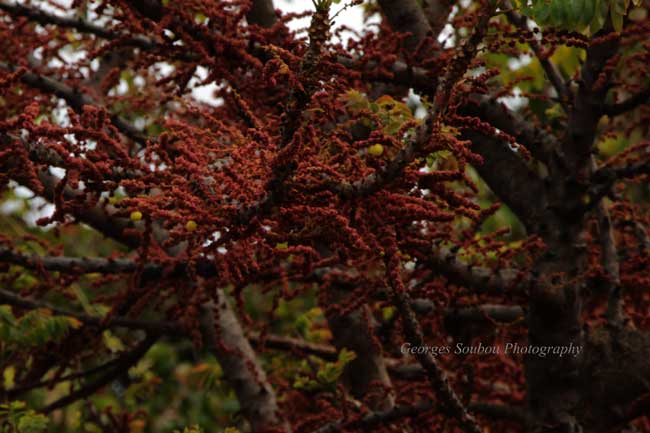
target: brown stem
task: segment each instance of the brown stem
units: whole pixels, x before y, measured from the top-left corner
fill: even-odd
[[[394,238],[391,234],[387,240],[388,245],[385,257],[388,278],[390,282],[390,289],[392,297],[402,320],[406,341],[414,347],[423,347],[425,343],[421,327],[410,305],[411,302],[401,279],[401,268],[400,261],[397,255],[397,247]],[[439,395],[443,404],[453,417],[457,419],[464,430],[470,433],[481,433],[482,430],[450,385],[446,374],[442,369],[433,355],[428,351],[416,351],[415,356],[425,371],[430,382]]]

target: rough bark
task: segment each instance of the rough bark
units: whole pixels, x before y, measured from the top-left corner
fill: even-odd
[[[217,303],[211,302],[202,305],[206,327],[207,335],[211,340],[211,348],[214,352],[224,372],[224,376],[226,380],[234,390],[240,403],[243,415],[250,424],[253,431],[264,431],[273,427],[280,428],[286,432],[290,431],[289,425],[280,419],[275,393],[268,381],[266,375],[254,351],[245,335],[238,319],[223,291],[220,288],[217,292]]]
[[[423,0],[422,5],[422,9],[431,29],[433,35],[437,37],[443,29],[451,12],[454,1],[448,0]]]
[[[423,13],[421,8],[416,0],[379,0],[378,2],[388,21],[392,29],[398,32],[412,33],[406,40],[406,48],[410,51],[414,51],[427,35],[431,34],[431,29]]]
[[[272,0],[253,0],[251,7],[246,16],[249,24],[255,24],[264,27],[270,27],[277,22],[277,17]]]
[[[334,314],[327,314],[328,324],[332,333],[335,346],[339,350],[346,348],[355,352],[356,358],[347,365],[343,374],[343,383],[349,391],[355,398],[360,399],[367,395],[372,389],[372,384],[379,385],[385,388],[385,392],[375,387],[372,397],[366,400],[367,404],[374,410],[388,410],[393,406],[395,401],[391,382],[381,348],[375,341],[372,333],[377,324],[373,317],[370,308],[364,304],[354,312],[342,315]]]
[[[584,346],[584,338],[581,319],[582,300],[580,291],[581,273],[585,265],[585,252],[584,235],[586,212],[582,200],[589,171],[591,152],[598,122],[602,114],[600,103],[606,93],[606,86],[594,87],[605,64],[616,52],[618,48],[617,38],[606,38],[587,49],[587,59],[581,71],[581,85],[575,97],[573,109],[569,114],[567,139],[562,148],[570,172],[556,173],[547,193],[550,198],[541,216],[530,227],[531,231],[540,235],[546,244],[546,252],[534,267],[535,274],[545,277],[530,288],[528,321],[529,339],[530,344],[563,346],[571,344]],[[531,431],[553,431],[557,428],[567,431],[580,431],[581,423],[575,414],[577,407],[591,397],[581,393],[579,388],[580,358],[535,357],[529,356],[526,361],[529,409],[532,416]]]
[[[585,432],[604,432],[619,431],[634,418],[650,412],[647,397],[650,390],[650,363],[646,360],[650,359],[650,336],[632,329],[623,329],[613,334],[609,329],[599,329],[591,332],[585,336],[585,351],[580,367],[580,373],[577,378],[577,388],[582,397],[576,409],[576,414]],[[634,402],[644,403],[645,411],[636,413],[628,408],[635,408]]]

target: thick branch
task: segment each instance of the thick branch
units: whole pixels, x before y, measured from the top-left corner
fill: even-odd
[[[224,371],[224,376],[235,392],[240,403],[242,412],[251,425],[253,431],[263,431],[268,428],[279,427],[286,432],[290,431],[289,425],[281,420],[275,394],[257,357],[244,333],[237,317],[226,298],[225,294],[220,288],[217,292],[217,304],[210,302],[203,305],[204,313],[208,325],[207,330],[213,344],[215,354]]]
[[[624,315],[623,311],[620,276],[620,269],[618,253],[614,237],[614,232],[609,211],[605,202],[602,199],[598,207],[597,212],[599,228],[599,235],[602,253],[602,258],[603,266],[609,280],[610,287],[607,314],[607,318],[610,325],[614,327],[620,328],[623,324]]]
[[[542,128],[527,121],[517,114],[512,112],[501,103],[492,98],[484,96],[475,95],[472,99],[457,110],[461,115],[476,117],[513,137],[529,151],[536,159],[547,164],[551,162],[561,147],[561,143],[556,136],[548,133]]]
[[[564,144],[564,154],[567,155],[568,163],[576,176],[586,175],[590,167],[590,158],[598,123],[603,113],[602,101],[604,100],[608,90],[608,83],[614,68],[606,68],[607,64],[614,59],[620,44],[619,36],[610,33],[601,35],[588,47],[586,60],[581,69],[579,87],[572,110],[570,110],[567,123],[567,139]]]
[[[630,179],[638,176],[650,174],[650,162],[640,162],[634,164],[622,167],[604,167],[594,172],[592,176],[592,182],[596,184],[605,184],[610,186],[617,181],[625,179]]]
[[[473,145],[472,150],[480,155],[483,159],[483,163],[475,167],[479,174],[485,181],[493,192],[517,215],[525,226],[529,229],[543,222],[543,216],[547,209],[547,195],[546,188],[543,182],[526,164],[520,155],[511,149],[508,142],[474,131],[468,130],[463,133],[462,137],[471,140]],[[535,200],[530,199],[535,196]]]
[[[452,307],[444,309],[445,320],[453,320],[461,323],[474,322],[496,322],[511,323],[525,318],[525,312],[523,308],[519,306],[513,306],[489,304],[474,306],[464,306]],[[422,315],[436,311],[431,302],[415,299],[411,301],[411,308],[417,313]]]
[[[129,236],[124,233],[124,229],[129,226],[129,221],[125,219],[115,217],[115,208],[100,201],[93,206],[86,206],[84,209],[76,208],[73,216],[85,223],[104,235],[114,239],[130,247],[135,248],[139,245],[139,239],[135,236]],[[40,170],[38,174],[41,182],[44,188],[43,198],[51,202],[56,193],[56,187],[61,179],[49,173],[49,170]],[[69,186],[66,186],[63,191],[64,198],[71,201],[88,200],[83,191],[73,189]]]
[[[530,281],[530,276],[526,272],[511,268],[504,268],[492,269],[468,263],[459,258],[455,251],[451,248],[432,246],[431,263],[435,270],[465,285],[476,288],[481,291],[492,291],[501,293],[510,290],[517,290],[516,286],[521,285],[523,286]]]
[[[379,0],[378,2],[392,29],[398,32],[405,33],[411,33],[411,35],[406,41],[406,46],[410,51],[414,51],[425,37],[431,33],[431,29],[421,8],[416,0]]]
[[[619,103],[607,105],[603,108],[603,113],[608,116],[612,117],[624,114],[648,102],[650,98],[650,86],[625,100]]]
[[[509,147],[509,143],[484,136],[477,132],[467,132],[464,137],[471,139],[474,144],[473,150],[484,158],[484,164],[477,168],[482,177],[488,184],[495,194],[509,206],[522,220],[528,227],[534,221],[538,220],[544,211],[543,205],[537,205],[528,199],[532,196],[541,197],[540,203],[544,202],[545,192],[543,183]],[[520,121],[513,129],[513,123],[505,114],[504,110],[494,106],[480,104],[480,115],[489,115],[492,121],[498,121],[505,131],[519,137],[525,146],[535,150],[535,154],[548,159],[546,154],[552,149],[543,149],[557,145],[553,138],[534,132],[535,128]],[[463,55],[449,66],[445,76],[438,84],[438,89],[442,88],[442,92],[437,91],[435,96],[436,108],[440,113],[444,113],[447,97],[456,80],[466,71],[462,66],[471,60],[486,27],[489,14],[482,17],[483,21],[477,25],[477,29],[464,48]],[[385,182],[383,175],[373,175],[378,179],[368,179],[351,186],[342,185],[343,195],[358,196],[373,191],[373,184]],[[388,166],[387,174],[391,173],[391,169],[401,170],[405,160],[410,161],[406,156],[412,157],[417,146],[417,140],[406,145],[395,159],[397,167]],[[388,16],[395,14],[394,22],[404,12],[399,12],[398,2],[388,2],[383,12]],[[510,179],[504,179],[501,173],[511,173]],[[400,31],[399,23],[395,24],[391,21],[394,29]],[[544,142],[538,141],[544,136]],[[421,35],[420,42],[425,37]],[[460,108],[461,113],[466,108]]]
[[[432,31],[432,34],[436,39],[444,28],[454,3],[453,0],[423,0],[422,5],[422,9]]]
[[[529,277],[517,270],[508,268],[494,270],[469,264],[463,261],[449,249],[435,247],[432,263],[436,270],[463,284],[482,290],[492,290],[501,294],[507,289],[516,289],[514,285],[524,285],[529,282]],[[42,256],[20,252],[4,247],[0,247],[0,260],[37,270],[41,269],[75,274],[82,273],[104,273],[108,274],[131,273],[138,270],[138,263],[130,259],[124,259],[52,256]],[[187,262],[178,262],[171,267],[147,262],[141,270],[141,279],[145,281],[164,278],[184,278],[187,274]],[[317,268],[303,279],[307,281],[323,282],[326,275],[330,275],[339,287],[348,291],[354,287],[345,285],[345,278],[337,279],[335,271],[330,267]],[[194,265],[196,274],[208,279],[217,276],[217,271],[212,262],[206,259],[197,258]],[[418,305],[413,307],[427,313],[434,307],[428,300],[416,300]]]
[[[313,433],[337,433],[344,430],[348,431],[357,429],[365,431],[376,426],[383,426],[401,420],[402,424],[405,418],[413,418],[434,409],[436,405],[428,400],[410,405],[400,405],[386,411],[382,411],[374,412],[359,419],[347,422],[338,421],[327,424],[312,432]],[[467,408],[472,412],[494,418],[516,421],[523,423],[526,419],[525,413],[520,409],[508,406],[502,405],[483,403],[470,403]]]
[[[327,316],[328,326],[332,333],[334,343],[339,351],[345,348],[352,351],[356,354],[356,358],[346,365],[342,377],[342,382],[356,399],[362,399],[368,394],[372,383],[379,383],[388,391],[367,399],[367,403],[372,410],[385,410],[393,407],[395,395],[392,391],[392,385],[385,360],[382,352],[382,348],[376,345],[376,340],[373,336],[374,329],[378,326],[368,305],[364,304],[356,310],[346,314],[340,314],[336,311],[328,312]],[[338,303],[343,294],[340,290],[330,289],[331,294],[336,294],[338,298],[332,299],[332,303]]]
[[[252,6],[246,16],[249,24],[254,24],[269,28],[277,22],[277,16],[274,9],[273,0],[252,0]]]

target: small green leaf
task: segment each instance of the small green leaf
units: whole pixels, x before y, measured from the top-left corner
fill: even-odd
[[[620,33],[623,27],[623,20],[624,16],[613,9],[611,9],[611,17],[612,25],[615,31]]]
[[[21,417],[18,423],[18,433],[39,433],[46,430],[48,423],[48,419],[45,415],[37,414],[33,411],[29,411],[26,415]]]
[[[8,366],[10,367],[5,368],[3,372],[3,381],[4,389],[9,390],[11,390],[15,385],[15,368],[12,366]]]
[[[0,305],[0,321],[12,326],[16,324],[16,320],[14,316],[13,317],[12,308],[8,305]]]

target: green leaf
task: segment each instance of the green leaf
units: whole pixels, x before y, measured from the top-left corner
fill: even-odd
[[[615,31],[620,33],[622,30],[623,26],[623,22],[624,16],[613,9],[611,9],[611,17],[612,25]]]
[[[15,385],[15,367],[12,366],[6,367],[3,372],[3,383],[4,389],[9,390],[11,390]]]
[[[203,429],[198,425],[193,425],[189,427],[185,427],[182,432],[183,433],[203,433]],[[174,430],[174,433],[181,433],[181,431],[179,430]]]
[[[338,357],[338,363],[342,364],[344,366],[350,362],[357,358],[357,356],[355,352],[347,349],[348,348],[343,348],[339,354]]]
[[[22,401],[14,401],[0,405],[0,425],[7,424],[10,428],[7,430],[1,430],[15,433],[40,433],[47,429],[48,419],[45,415],[37,414],[33,409],[27,409],[26,403]]]
[[[103,340],[106,347],[113,353],[118,352],[125,350],[125,347],[121,340],[116,336],[112,334],[109,330],[105,330],[103,334]]]
[[[14,316],[13,315],[11,306],[7,305],[0,305],[0,321],[12,326],[16,324],[16,320]]]
[[[44,431],[47,427],[48,423],[48,419],[45,415],[37,414],[33,411],[29,411],[25,416],[21,417],[18,423],[18,433],[38,433]]]

